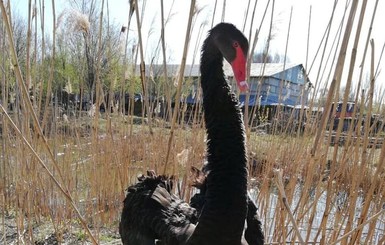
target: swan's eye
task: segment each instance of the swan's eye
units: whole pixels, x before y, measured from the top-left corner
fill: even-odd
[[[238,42],[234,42],[233,45],[234,48],[238,48],[239,47],[239,43]]]

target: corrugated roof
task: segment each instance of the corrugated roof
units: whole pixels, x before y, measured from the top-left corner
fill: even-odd
[[[301,64],[299,64],[289,63],[291,64],[285,63],[287,64],[281,63],[252,63],[251,65],[250,72],[250,76],[253,77],[260,77],[264,76],[265,77],[269,77],[288,69],[292,68]],[[233,76],[233,72],[230,65],[226,61],[224,64],[224,72],[226,76],[230,76],[231,77]]]
[[[252,63],[251,66],[250,73],[251,77],[259,77],[263,76],[267,77],[272,76],[283,71],[294,67],[299,65],[301,64],[289,63],[290,64],[286,63],[287,64],[281,63]]]
[[[250,76],[253,77],[259,77],[263,76],[265,77],[269,77],[281,72],[285,69],[286,70],[294,67],[300,65],[300,64],[291,63],[287,64],[281,63],[251,63]],[[152,65],[146,65],[146,76],[150,76],[155,77],[163,75],[163,65],[157,64]],[[200,73],[199,64],[193,65],[186,65],[184,72],[184,77],[199,77]],[[167,70],[168,76],[173,76],[173,77],[177,76],[181,65],[173,64],[167,65]],[[224,62],[224,72],[225,76],[231,77],[233,76],[233,72],[230,65],[226,62]],[[136,67],[135,73],[137,76],[140,75],[140,69],[138,64]]]

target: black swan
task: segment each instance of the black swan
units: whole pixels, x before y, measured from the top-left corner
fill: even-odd
[[[196,209],[190,206],[170,193],[167,189],[165,178],[158,176],[148,177],[143,179],[137,184],[129,188],[124,204],[119,230],[124,244],[155,244],[155,239],[160,239],[160,244],[242,244],[242,236],[247,215],[248,202],[247,191],[247,163],[244,126],[241,111],[236,98],[225,79],[223,72],[223,57],[231,64],[239,89],[243,91],[247,89],[247,83],[245,82],[248,42],[242,33],[231,24],[220,23],[211,30],[202,47],[201,62],[201,85],[203,93],[203,104],[207,135],[207,175],[205,180],[204,204],[199,215]],[[245,236],[252,235],[246,231]]]

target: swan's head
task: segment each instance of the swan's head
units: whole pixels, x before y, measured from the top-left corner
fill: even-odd
[[[248,48],[249,47],[248,42],[246,38],[234,25],[226,23],[221,23],[212,29],[211,33],[214,37],[215,43],[225,59],[230,63],[239,89],[242,91],[246,91],[248,89],[248,85],[246,81],[246,67]]]

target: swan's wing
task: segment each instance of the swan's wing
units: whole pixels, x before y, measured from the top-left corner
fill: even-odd
[[[151,196],[151,200],[152,199],[160,204],[163,208],[167,208],[171,205],[172,199],[171,194],[164,188],[158,185]]]
[[[182,200],[175,196],[171,194],[162,186],[158,186],[151,195],[151,199],[160,205],[161,213],[151,221],[151,226],[152,228],[160,239],[162,244],[183,244],[190,237],[193,232],[195,228],[195,224],[197,220],[196,210],[192,208],[186,203]]]

